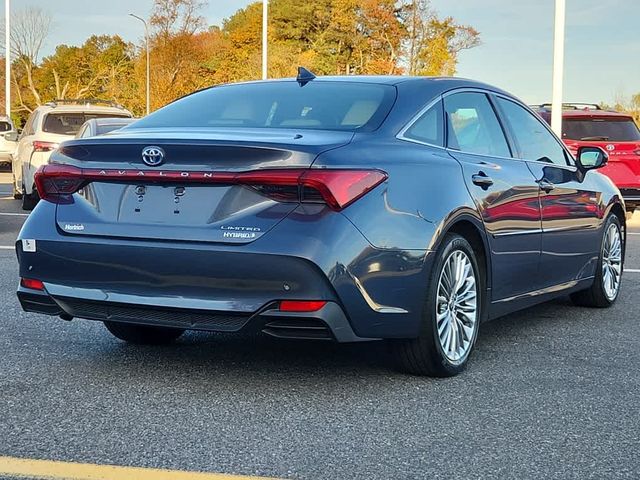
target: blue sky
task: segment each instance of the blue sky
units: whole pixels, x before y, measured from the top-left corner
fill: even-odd
[[[458,72],[460,76],[482,80],[510,91],[529,103],[538,103],[551,100],[553,14],[554,0],[432,0],[432,4],[441,16],[451,15],[459,21],[473,26],[481,32],[482,46],[461,53]],[[565,59],[565,101],[585,102],[614,101],[616,95],[629,95],[640,92],[640,0],[567,0],[567,33]],[[50,11],[54,19],[53,30],[44,51],[49,54],[58,43],[79,44],[93,33],[117,33],[127,40],[138,41],[142,38],[141,24],[126,15],[129,11],[145,17],[149,14],[153,0],[13,0],[13,9],[28,4]],[[217,24],[236,10],[252,2],[245,0],[209,0],[209,5],[204,12],[209,24]]]

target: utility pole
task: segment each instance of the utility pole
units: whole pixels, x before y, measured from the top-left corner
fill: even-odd
[[[262,79],[268,79],[268,35],[267,31],[268,23],[268,0],[263,0],[263,6],[262,29]]]
[[[10,0],[5,0],[5,112],[6,116],[10,118],[11,112],[11,50],[10,19]]]
[[[565,18],[566,4],[565,0],[555,0],[555,20],[554,43],[553,72],[552,101],[551,124],[552,129],[560,139],[562,137],[562,110],[563,88],[564,62],[565,24]]]
[[[150,112],[150,53],[149,34],[147,22],[143,18],[131,13],[129,15],[139,20],[144,24],[145,32],[146,58],[146,114],[148,115]]]

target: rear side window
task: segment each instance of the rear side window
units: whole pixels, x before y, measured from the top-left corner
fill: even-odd
[[[630,119],[622,118],[618,119],[606,118],[564,118],[562,127],[563,133],[563,138],[574,140],[593,141],[611,141],[615,142],[640,141],[640,131],[634,122]]]
[[[10,123],[2,121],[0,121],[0,132],[7,132],[12,130],[12,127]]]
[[[117,117],[117,115],[111,114],[76,113],[48,113],[44,120],[43,127],[43,132],[66,135],[76,135],[80,128],[87,120],[95,118],[104,118]],[[129,118],[126,116],[121,116],[124,118]]]
[[[421,117],[416,120],[404,134],[404,137],[412,139],[432,145],[439,146],[444,146],[444,132],[442,102],[440,101],[435,104],[424,113]]]
[[[497,96],[497,101],[507,120],[510,125],[522,158],[528,160],[539,161],[561,165],[568,165],[567,157],[563,147],[560,143],[549,131],[539,118],[531,113],[521,106],[511,101]]]
[[[371,131],[379,127],[391,108],[396,96],[395,87],[389,85],[349,82],[312,81],[301,87],[295,80],[264,83],[234,84],[211,88],[180,99],[136,122],[136,128],[177,127],[283,128],[322,130]]]
[[[492,106],[484,93],[466,92],[446,96],[444,102],[447,125],[447,144],[448,148],[470,153],[503,157],[510,157],[511,155],[506,139]]]

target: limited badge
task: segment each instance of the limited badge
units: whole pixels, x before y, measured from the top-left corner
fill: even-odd
[[[22,242],[22,250],[25,252],[36,252],[36,240],[34,239],[23,239]]]

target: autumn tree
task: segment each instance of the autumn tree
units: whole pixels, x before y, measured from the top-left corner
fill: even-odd
[[[459,52],[479,45],[479,34],[473,27],[458,24],[452,17],[441,18],[432,9],[429,0],[317,0],[305,2],[298,0],[269,0],[269,77],[294,76],[298,65],[305,65],[317,74],[386,74],[451,75],[455,73]],[[221,83],[261,78],[262,5],[256,1],[239,10],[220,25],[207,27],[201,11],[207,0],[154,0],[149,19],[151,60],[151,96],[153,110],[199,88]],[[58,45],[52,54],[41,60],[41,49],[50,29],[51,17],[42,10],[31,8],[18,13],[13,20],[13,77],[16,111],[26,114],[42,103],[57,98],[78,98],[101,97],[118,101],[139,115],[144,113],[146,65],[144,47],[135,47],[115,35],[92,36],[79,46]]]
[[[51,24],[51,16],[40,8],[29,7],[15,13],[11,20],[11,43],[10,48],[12,57],[16,60],[12,73],[14,86],[20,110],[31,112],[34,106],[42,105],[42,98],[36,84],[36,76],[43,44],[50,32]]]
[[[155,0],[150,22],[153,33],[151,39],[152,108],[155,109],[184,94],[210,84],[211,80],[205,65],[207,58],[207,39],[204,32],[205,22],[201,12],[204,2],[197,0]]]
[[[471,26],[458,24],[452,17],[440,19],[432,9],[429,0],[412,0],[403,6],[402,13],[408,34],[406,42],[406,60],[408,73],[414,75],[445,75],[450,76],[456,73],[458,54],[462,51],[480,45],[480,33]]]

